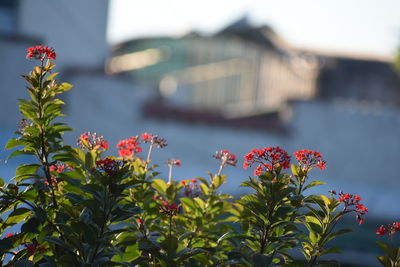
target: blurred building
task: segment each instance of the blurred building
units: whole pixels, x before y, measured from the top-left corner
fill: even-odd
[[[229,118],[247,117],[264,113],[273,113],[284,109],[289,100],[304,100],[313,98],[315,94],[316,77],[318,69],[316,57],[310,54],[305,57],[300,53],[293,53],[270,27],[253,27],[243,18],[212,36],[205,37],[192,32],[180,38],[153,38],[133,40],[116,46],[112,57],[107,64],[107,69],[110,74],[126,72],[134,79],[142,81],[157,89],[160,97],[167,104],[184,109],[201,112],[205,110]]]
[[[6,116],[0,116],[0,122],[1,128],[10,128],[15,126],[16,118],[20,117],[16,104],[16,99],[25,96],[24,88],[25,84],[22,79],[18,79],[17,74],[26,72],[33,66],[24,59],[24,52],[27,47],[40,44],[56,47],[58,70],[85,69],[92,69],[103,70],[104,63],[108,55],[108,45],[106,41],[106,32],[108,5],[108,0],[89,0],[85,1],[75,0],[50,1],[46,0],[0,0],[0,79],[1,83],[0,98],[0,104],[4,110],[10,111]]]
[[[299,49],[288,44],[268,26],[254,27],[244,17],[212,36],[202,36],[194,32],[178,37],[143,38],[125,42],[114,47],[112,56],[107,63],[107,71],[111,74],[124,74],[134,80],[141,82],[156,92],[159,96],[145,105],[145,114],[164,119],[168,117],[188,121],[204,121],[208,123],[225,124],[256,129],[282,130],[285,122],[280,120],[292,111],[290,103],[309,100],[354,102],[374,106],[400,106],[400,79],[398,74],[393,70],[390,59],[374,57],[370,55],[346,55]]]

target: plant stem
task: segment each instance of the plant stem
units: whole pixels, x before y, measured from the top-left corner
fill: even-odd
[[[147,166],[147,165],[150,161],[151,160],[151,156],[153,148],[153,141],[151,141],[147,157],[146,162],[146,168]]]
[[[169,218],[169,237],[171,237],[172,233],[172,217],[174,216],[170,215]]]
[[[39,78],[38,99],[38,116],[39,122],[42,124],[37,125],[39,126],[40,142],[40,149],[38,153],[39,157],[39,161],[41,162],[44,173],[45,173],[46,179],[49,185],[52,197],[52,201],[55,208],[57,208],[58,204],[56,199],[54,187],[51,180],[51,176],[48,164],[48,156],[47,154],[45,140],[43,122],[42,123],[43,116],[43,106],[42,99],[43,83],[43,79],[45,75],[43,71],[44,63],[43,59],[41,62]]]
[[[169,170],[168,183],[166,184],[170,184],[172,180],[172,164],[169,165]]]

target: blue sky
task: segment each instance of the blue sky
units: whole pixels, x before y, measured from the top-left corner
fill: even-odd
[[[268,24],[274,28],[280,35],[294,46],[313,49],[363,54],[372,54],[386,56],[390,56],[400,44],[400,0],[257,0],[204,0],[200,1],[180,0],[148,0],[144,1],[128,0],[111,0],[108,33],[108,40],[113,43],[137,37],[165,35],[178,36],[193,29],[209,34],[219,30],[229,23],[247,14],[255,25]]]

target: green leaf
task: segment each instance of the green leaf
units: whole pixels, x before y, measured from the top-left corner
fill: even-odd
[[[197,209],[196,206],[195,201],[193,199],[185,197],[181,198],[180,199],[183,205],[184,209],[190,211],[190,210],[195,211]]]
[[[47,77],[47,79],[45,80],[49,81],[54,80],[54,79],[59,73],[60,72],[56,72],[51,74]]]
[[[8,156],[6,160],[8,160],[16,156],[21,155],[34,155],[34,152],[30,152],[29,150],[29,152],[20,150],[16,150],[14,151]]]
[[[28,233],[39,233],[38,226],[39,228],[40,223],[38,219],[36,218],[30,218],[28,221],[21,226],[21,232]]]
[[[205,194],[205,196],[209,195],[209,189],[207,185],[202,183],[200,184],[200,188],[204,196]]]
[[[154,179],[152,183],[152,187],[160,193],[164,195],[166,194],[167,186],[167,185],[164,180],[158,179]]]
[[[205,204],[204,200],[198,197],[194,198],[194,200],[197,204],[199,208],[203,211],[205,210]]]
[[[305,221],[307,222],[311,229],[310,230],[314,231],[319,234],[321,234],[323,232],[322,223],[316,217],[312,216],[305,216]]]
[[[34,267],[34,262],[27,260],[19,260],[15,262],[14,262],[13,266],[16,267]]]
[[[208,181],[205,179],[201,177],[195,177],[195,178],[208,186]]]
[[[178,237],[178,241],[181,241],[187,238],[196,234],[195,232],[187,232],[183,234]]]
[[[273,258],[274,257],[261,254],[255,254],[253,257],[253,266],[256,267],[267,267],[271,265],[272,263]]]
[[[16,170],[16,176],[26,175],[30,175],[35,174],[40,166],[39,164],[24,164],[19,166],[18,166]]]
[[[15,224],[20,222],[27,218],[31,212],[31,210],[27,208],[21,207],[23,208],[18,208],[11,212],[5,222],[7,224]]]
[[[95,162],[96,158],[95,153],[92,153],[92,151],[88,151],[90,152],[86,153],[85,158],[85,165],[88,170],[91,170],[94,166],[95,168]]]
[[[303,190],[305,190],[313,187],[319,185],[324,185],[325,183],[321,181],[314,181],[305,186]]]
[[[338,231],[330,234],[329,237],[328,237],[326,242],[327,242],[335,238],[340,235],[342,235],[346,233],[353,232],[353,230],[351,229],[342,229]]]
[[[161,243],[162,245],[164,250],[166,251],[169,256],[171,256],[175,254],[178,247],[178,239],[174,236],[167,236]]]
[[[310,231],[309,234],[309,238],[312,244],[316,244],[317,243],[319,239],[319,235],[317,234],[312,231]]]
[[[216,189],[220,187],[221,185],[225,183],[226,177],[225,175],[216,175],[213,180],[213,183]]]
[[[61,85],[60,84],[56,90],[56,93],[62,93],[67,91],[73,88],[73,85],[69,84],[70,83],[63,82]]]
[[[389,254],[390,252],[389,246],[385,243],[380,241],[377,241],[376,244],[380,246],[384,250],[386,254]]]
[[[291,164],[291,169],[292,173],[294,176],[298,176],[299,174],[300,167],[294,164]]]
[[[67,251],[72,252],[73,252],[71,248],[60,239],[56,237],[52,236],[46,236],[42,239],[44,240],[59,246],[65,248]]]
[[[390,267],[392,266],[391,263],[390,259],[386,256],[378,256],[376,257],[380,263],[384,266]]]
[[[330,209],[328,209],[331,203],[331,202],[326,196],[321,194],[320,197],[323,201],[325,204],[325,206],[327,207],[328,211]]]
[[[4,239],[0,239],[0,250],[3,254],[6,250],[7,251],[13,248],[12,242],[11,242],[10,238],[2,238]]]
[[[228,232],[222,235],[222,236],[218,238],[217,243],[219,246],[220,242],[221,242],[226,239],[233,235],[235,235],[235,233],[233,232]]]
[[[320,254],[323,255],[334,253],[338,254],[342,252],[341,251],[340,249],[335,247],[332,247],[324,250],[322,250],[324,251]]]
[[[3,187],[5,183],[3,179],[3,178],[0,177],[0,187]]]
[[[25,144],[25,142],[23,140],[15,138],[11,138],[11,140],[10,138],[6,144],[5,149],[11,149],[17,146],[20,146]]]

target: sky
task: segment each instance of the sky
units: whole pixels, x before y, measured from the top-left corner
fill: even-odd
[[[183,0],[148,0],[144,1],[130,0],[111,0],[110,7],[108,32],[107,37],[110,43],[116,43],[133,38],[165,35],[178,36],[193,30],[206,34],[212,34],[246,14],[255,25],[269,24],[282,37],[295,47],[348,53],[367,54],[382,56],[391,56],[400,44],[400,0],[228,0],[203,0],[199,1]]]

